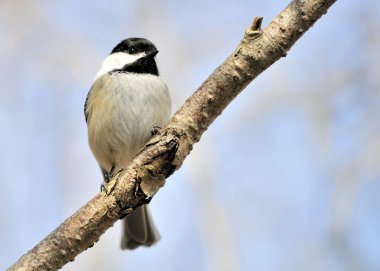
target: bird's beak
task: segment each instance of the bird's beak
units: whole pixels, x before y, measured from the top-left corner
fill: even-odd
[[[156,56],[159,51],[158,50],[154,50],[149,52],[146,54],[146,57],[152,57]]]

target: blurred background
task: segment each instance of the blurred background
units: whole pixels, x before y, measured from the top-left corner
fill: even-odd
[[[96,244],[65,266],[64,270],[380,270],[380,34],[380,2],[373,0],[356,1],[348,0],[338,2],[299,40],[286,57],[275,63],[244,90],[206,132],[178,172],[168,179],[166,186],[155,196],[150,205],[163,239],[155,246],[126,252],[119,249],[120,222],[106,232]],[[171,89],[174,113],[208,75],[235,49],[246,29],[257,14],[264,17],[263,28],[286,6],[287,1],[119,1],[84,1],[2,0],[0,4],[0,180],[0,270],[7,268],[98,192],[101,179],[101,173],[88,147],[86,126],[83,113],[84,100],[102,61],[120,40],[131,36],[145,37],[153,41],[160,51],[157,57],[160,71]]]

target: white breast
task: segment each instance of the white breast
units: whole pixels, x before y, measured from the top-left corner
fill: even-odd
[[[151,129],[155,126],[162,127],[167,123],[170,117],[171,109],[171,102],[167,86],[161,77],[149,74],[113,73],[101,76],[99,75],[91,90],[91,94],[88,101],[87,112],[89,113],[88,128],[89,144],[98,162],[103,169],[109,171],[113,164],[115,165],[115,170],[126,167],[129,162],[146,143],[151,136]]]

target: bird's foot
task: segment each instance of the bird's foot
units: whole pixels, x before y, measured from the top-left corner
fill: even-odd
[[[121,168],[114,174],[106,172],[104,175],[104,181],[102,182],[100,187],[101,191],[105,191],[105,187],[107,183],[108,184],[113,177],[118,174],[124,170],[126,169],[123,168]],[[111,173],[113,170],[112,168],[112,170]]]
[[[104,176],[104,179],[102,183],[101,184],[100,188],[101,192],[105,191],[106,190],[105,187],[108,182],[109,184],[109,182],[112,177],[112,175],[109,175],[107,172]]]
[[[158,134],[160,134],[161,129],[162,128],[158,126],[154,126],[151,130],[151,135],[154,136]]]

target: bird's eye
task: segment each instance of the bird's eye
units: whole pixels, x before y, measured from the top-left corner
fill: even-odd
[[[136,52],[136,48],[135,47],[131,47],[128,49],[128,53],[130,54],[134,54]]]

